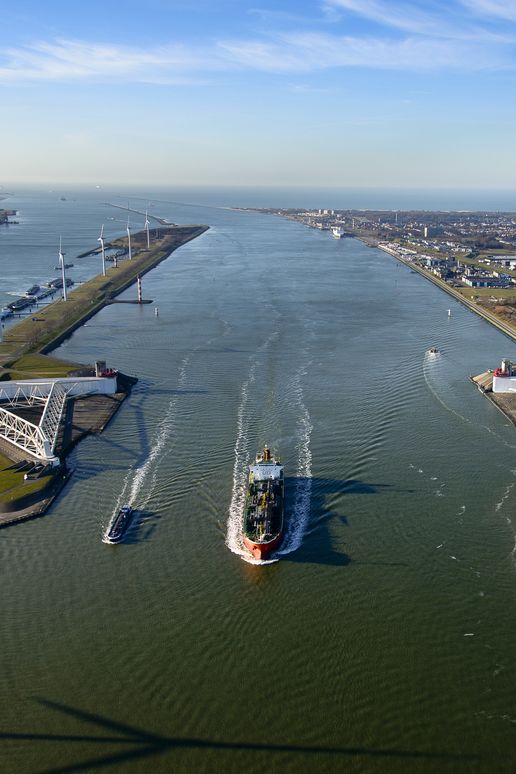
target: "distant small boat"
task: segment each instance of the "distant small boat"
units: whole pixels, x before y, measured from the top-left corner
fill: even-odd
[[[432,346],[428,351],[429,354],[439,354],[440,352],[438,348],[434,346]]]
[[[64,266],[65,269],[72,268],[74,267],[74,264],[72,263],[65,263]],[[60,270],[61,268],[61,266],[57,266],[56,265],[55,270]]]
[[[61,278],[57,278],[50,281],[49,280],[48,286],[54,289],[59,289],[63,287],[63,282]],[[65,281],[66,281],[66,287],[70,287],[74,284],[73,280],[67,277]]]
[[[127,504],[121,507],[117,515],[107,529],[104,535],[103,542],[111,544],[115,544],[121,542],[131,522],[134,512],[133,508]]]
[[[34,303],[34,298],[30,297],[22,297],[12,302],[7,305],[10,310],[14,313],[22,310],[30,306]]]
[[[28,296],[36,296],[37,294],[40,290],[41,289],[39,285],[35,284],[36,285],[32,285],[26,292],[25,295]]]

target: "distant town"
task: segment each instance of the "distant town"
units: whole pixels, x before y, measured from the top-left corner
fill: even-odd
[[[326,231],[335,238],[350,237],[358,238],[367,244],[382,249],[441,284],[446,285],[516,329],[516,212],[402,211],[269,208],[246,208],[251,210],[284,217],[302,223],[308,227]]]

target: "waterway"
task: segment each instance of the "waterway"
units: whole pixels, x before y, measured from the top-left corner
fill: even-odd
[[[7,771],[241,772],[512,772],[516,766],[515,569],[516,430],[466,379],[513,354],[514,343],[387,254],[350,239],[339,240],[280,218],[179,202],[175,196],[156,195],[155,213],[176,223],[209,223],[210,231],[181,248],[144,278],[144,296],[154,299],[150,306],[116,305],[103,309],[56,352],[63,357],[85,362],[100,358],[140,379],[108,430],[81,443],[70,457],[75,474],[47,517],[1,531],[1,768]],[[75,202],[37,193],[4,203],[20,209],[19,224],[0,232],[0,260],[10,288],[23,290],[37,275],[43,248],[51,252],[60,227],[77,253],[92,245],[106,216],[106,193],[77,194]],[[282,550],[269,565],[258,566],[243,555],[238,532],[246,464],[265,442],[281,453],[287,477],[288,531]],[[126,544],[103,545],[102,532],[117,507],[128,500],[139,512]],[[110,221],[114,233],[123,233],[125,222]],[[437,357],[425,354],[433,344],[442,351]]]

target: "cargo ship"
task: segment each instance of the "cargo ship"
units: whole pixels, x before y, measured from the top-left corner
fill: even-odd
[[[336,227],[332,227],[331,231],[334,238],[339,239],[343,238],[345,234],[345,230],[344,228],[339,226],[334,226]]]
[[[266,445],[262,452],[256,455],[255,463],[249,466],[248,482],[244,509],[242,530],[244,544],[255,559],[266,559],[280,544],[283,536],[284,522],[284,482],[283,467],[271,453],[270,449]]]
[[[111,544],[119,543],[123,538],[131,523],[134,512],[133,508],[129,505],[123,505],[114,519],[104,533],[103,542]]]

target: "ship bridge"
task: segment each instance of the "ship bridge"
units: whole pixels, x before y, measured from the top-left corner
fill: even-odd
[[[283,466],[275,464],[262,464],[258,463],[249,467],[255,481],[264,481],[272,479],[278,479],[282,477],[283,471]]]

